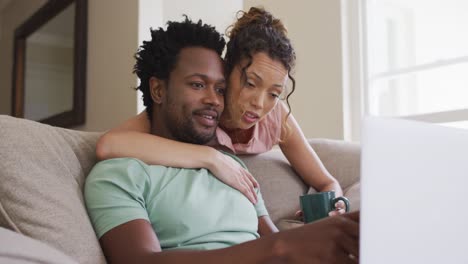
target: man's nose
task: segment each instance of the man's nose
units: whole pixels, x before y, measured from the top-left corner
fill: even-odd
[[[217,92],[215,87],[210,87],[207,89],[205,89],[205,95],[203,99],[203,103],[215,106],[219,106],[223,103],[224,103],[223,99],[224,99],[222,95]]]

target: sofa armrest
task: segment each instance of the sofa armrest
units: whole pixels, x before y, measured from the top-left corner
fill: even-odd
[[[76,264],[77,262],[73,260],[68,256],[46,244],[15,232],[0,227],[0,263],[23,264],[43,263],[58,264]]]

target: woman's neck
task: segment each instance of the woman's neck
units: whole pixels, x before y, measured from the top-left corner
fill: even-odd
[[[248,143],[252,137],[254,129],[254,126],[248,129],[232,128],[221,126],[222,128],[228,135],[231,139],[233,144],[239,143],[242,144]]]

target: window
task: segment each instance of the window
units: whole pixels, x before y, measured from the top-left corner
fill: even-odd
[[[400,117],[458,127],[468,128],[468,35],[465,30],[468,23],[468,1],[464,0],[362,0],[359,17],[361,21],[362,43],[361,50],[363,61],[362,102],[363,110],[365,115]]]

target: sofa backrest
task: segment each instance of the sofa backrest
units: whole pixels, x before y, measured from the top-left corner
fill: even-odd
[[[282,219],[292,219],[296,211],[299,210],[299,196],[305,194],[308,188],[301,179],[297,176],[280,150],[279,149],[256,155],[243,155],[239,156],[246,164],[249,170],[259,183],[260,189],[271,219],[275,223]]]
[[[105,263],[104,257],[84,206],[82,191],[86,176],[96,161],[95,156],[95,145],[100,133],[82,132],[54,127],[32,121],[6,116],[0,116],[0,226],[7,228],[45,242],[68,255],[80,263]]]

